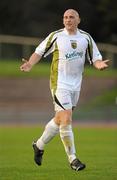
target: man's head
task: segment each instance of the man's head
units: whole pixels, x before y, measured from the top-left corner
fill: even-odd
[[[73,33],[76,32],[77,27],[78,27],[79,22],[80,24],[80,19],[79,15],[77,11],[73,9],[70,9],[66,10],[63,16],[63,23],[65,27],[69,33]]]

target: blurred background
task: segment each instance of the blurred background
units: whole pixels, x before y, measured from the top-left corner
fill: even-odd
[[[51,62],[51,56],[48,57],[42,60],[39,65],[36,65],[30,73],[21,73],[19,69],[22,57],[28,58],[35,49],[38,44],[51,32],[63,28],[62,17],[65,10],[69,8],[74,8],[79,12],[81,19],[80,29],[89,32],[96,42],[103,56],[103,59],[111,59],[110,69],[103,71],[97,71],[86,62],[86,65],[79,104],[74,113],[74,121],[81,122],[102,122],[111,123],[117,121],[117,9],[115,0],[61,0],[57,1],[53,0],[45,0],[41,1],[37,0],[27,0],[23,1],[15,0],[1,0],[0,3],[0,123],[3,124],[19,123],[17,124],[34,123],[40,123],[48,121],[54,114],[52,100],[49,88],[49,70]]]

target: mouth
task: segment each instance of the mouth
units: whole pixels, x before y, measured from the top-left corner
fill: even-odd
[[[68,26],[72,26],[72,24],[67,23],[66,25]]]

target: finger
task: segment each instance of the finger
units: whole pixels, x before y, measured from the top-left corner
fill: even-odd
[[[103,62],[107,63],[111,60],[105,60]]]
[[[24,68],[22,67],[19,68],[21,69],[19,70],[24,71]]]
[[[27,62],[28,62],[26,59],[22,58],[22,61],[26,63]]]

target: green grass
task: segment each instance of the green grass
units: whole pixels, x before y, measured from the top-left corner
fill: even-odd
[[[23,63],[19,60],[20,61],[16,60],[18,61],[12,61],[8,60],[10,61],[0,61],[0,77],[16,77],[14,78],[23,77],[27,78],[30,77],[48,77],[50,73],[49,74],[50,68],[50,64],[46,63],[41,63],[41,62],[33,67],[31,71],[26,73],[25,72],[21,72],[20,69],[20,65]]]
[[[92,66],[86,66],[85,71],[84,69],[84,74],[85,76],[94,77],[101,77],[105,78],[112,77],[116,77],[117,79],[117,69],[112,69],[111,67],[102,71],[97,70],[97,69]]]
[[[41,135],[43,128],[39,127],[31,127],[1,127],[0,130],[0,179],[3,180],[70,180],[74,179],[83,180],[115,180],[117,177],[117,169],[116,171],[117,163],[117,127],[111,128],[90,128],[76,127],[74,128],[75,136],[75,142],[77,147],[77,151],[79,155],[81,160],[86,163],[87,167],[84,171],[76,172],[70,169],[62,144],[60,140],[59,136],[55,137],[45,148],[43,163],[41,167],[36,166],[33,161],[33,151],[31,145],[31,143],[35,137],[36,138]]]
[[[0,60],[0,77],[48,77],[50,73],[50,64],[48,63],[43,63],[43,60],[33,67],[33,68],[30,72],[26,73],[21,72],[19,68],[22,63],[21,60],[11,61],[13,60]],[[87,76],[104,77],[117,77],[117,73],[115,69],[110,68],[104,71],[99,71],[94,68],[90,66],[91,67],[85,67],[84,75]]]

